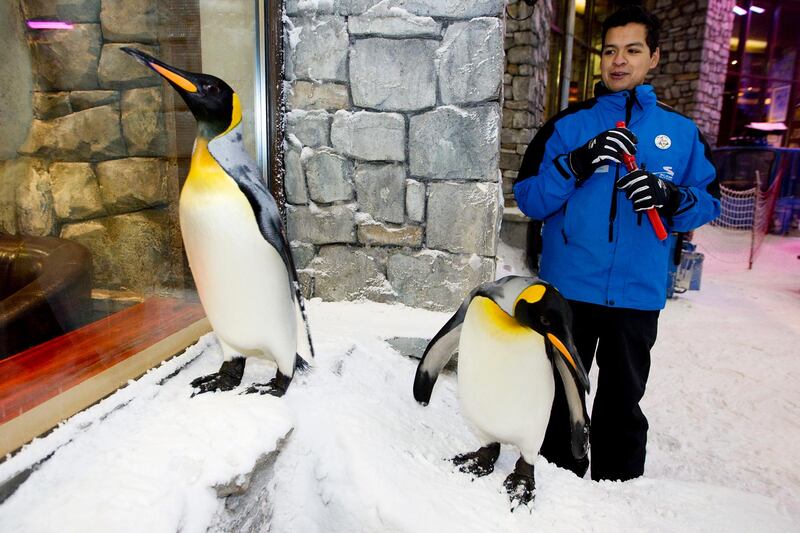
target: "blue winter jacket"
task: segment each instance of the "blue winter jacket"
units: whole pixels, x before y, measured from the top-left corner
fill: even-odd
[[[599,83],[594,98],[566,109],[543,125],[528,147],[513,191],[521,210],[532,219],[543,220],[541,261],[539,276],[554,285],[569,299],[608,306],[657,311],[665,306],[670,239],[659,241],[645,215],[636,213],[624,193],[614,187],[616,179],[628,173],[623,165],[613,163],[599,169],[578,187],[567,161],[567,154],[623,119],[638,138],[636,158],[639,166],[678,186],[681,197],[679,207],[671,217],[661,217],[668,232],[687,232],[719,216],[719,187],[709,148],[693,121],[658,101],[651,85],[640,85],[634,89],[612,93]]]

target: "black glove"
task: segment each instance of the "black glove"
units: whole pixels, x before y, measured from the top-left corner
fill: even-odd
[[[616,186],[625,192],[628,199],[632,201],[634,210],[638,212],[657,207],[663,215],[673,215],[679,206],[680,200],[680,194],[677,186],[670,182],[660,179],[655,175],[642,169],[637,169],[618,179]]]
[[[583,146],[570,153],[568,159],[570,168],[580,182],[590,177],[598,167],[608,164],[608,162],[623,163],[623,154],[635,155],[638,140],[631,130],[624,128],[615,128],[604,132],[595,137]]]

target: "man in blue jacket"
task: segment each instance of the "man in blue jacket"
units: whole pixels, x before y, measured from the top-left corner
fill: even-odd
[[[639,404],[644,393],[650,366],[650,351],[656,341],[658,314],[665,304],[670,240],[659,241],[645,214],[647,209],[656,208],[668,232],[688,232],[719,216],[719,187],[709,148],[693,121],[658,101],[651,85],[643,84],[648,71],[659,63],[659,21],[639,6],[627,6],[612,14],[604,23],[601,57],[601,81],[595,89],[595,97],[561,112],[542,127],[528,147],[513,190],[521,210],[532,219],[543,220],[540,277],[556,286],[571,302],[575,344],[588,372],[596,355],[599,371],[590,438],[592,479],[628,480],[643,475],[648,424]],[[589,465],[588,458],[577,462],[571,455],[569,417],[563,389],[558,389],[541,454],[552,462],[583,476]],[[642,169],[627,172],[623,155],[633,154]],[[627,127],[613,127],[623,119]]]

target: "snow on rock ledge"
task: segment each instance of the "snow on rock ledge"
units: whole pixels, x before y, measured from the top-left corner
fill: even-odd
[[[46,446],[49,441],[54,441],[54,456],[42,463],[0,507],[0,529],[4,531],[165,531],[204,532],[213,521],[226,517],[222,497],[246,491],[256,477],[271,464],[294,426],[294,414],[283,400],[270,396],[240,395],[241,390],[191,397],[190,381],[197,376],[217,370],[222,354],[211,336],[199,357],[179,374],[162,385],[156,381],[170,373],[161,368],[116,393],[126,398],[108,411],[101,403],[67,422],[46,438],[35,441],[31,448]],[[0,480],[5,481],[30,465],[31,454],[24,450],[0,466]],[[272,370],[265,363],[249,365],[244,382],[266,381]],[[58,433],[65,431],[71,434],[65,442]],[[254,378],[247,375],[260,371],[265,375]]]

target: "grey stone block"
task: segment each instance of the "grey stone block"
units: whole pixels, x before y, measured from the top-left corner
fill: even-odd
[[[415,222],[422,222],[425,217],[426,193],[426,188],[424,184],[414,180],[407,180],[406,185],[406,211],[409,218]]]
[[[323,110],[313,111],[293,110],[286,114],[287,119],[286,132],[287,136],[294,135],[305,146],[313,147],[326,146],[330,146],[330,115]]]
[[[156,0],[103,0],[100,15],[104,39],[113,42],[143,42],[152,43],[157,41],[158,35],[158,4]]]
[[[306,18],[295,18],[291,19],[295,31],[300,31],[296,42],[290,39],[289,47],[285,50],[290,57],[294,78],[325,81],[346,81],[346,66],[349,41],[345,19],[337,16],[318,16]]]
[[[113,104],[89,109],[70,114],[50,121],[33,120],[27,140],[19,150],[21,154],[47,157],[64,161],[78,161],[101,160],[123,157],[125,153],[125,144],[122,138],[118,104]]]
[[[404,40],[372,38],[356,41],[350,53],[350,79],[353,102],[355,106],[389,111],[408,111],[428,108],[436,104],[436,78],[434,64],[434,55],[439,42],[431,40],[409,39]]]
[[[17,228],[20,234],[39,236],[51,235],[55,229],[55,215],[51,181],[48,172],[39,164],[32,164],[17,185],[16,194],[16,214]]]
[[[399,224],[404,221],[404,204],[406,171],[403,165],[395,164],[379,164],[361,163],[356,166],[355,180],[357,196],[361,211],[368,213],[375,219]]]
[[[70,92],[64,92],[49,93],[39,92],[34,92],[32,96],[33,114],[35,118],[42,120],[49,120],[67,115],[71,113],[72,109],[70,105]]]
[[[474,253],[484,256],[495,256],[502,213],[501,187],[499,183],[476,183],[472,184],[434,183],[430,185],[427,214],[426,243],[428,247],[459,253]]]
[[[366,223],[358,225],[358,241],[368,246],[378,245],[379,246],[404,246],[418,248],[422,246],[423,236],[423,231],[421,226],[405,226],[394,228],[378,223]]]
[[[34,33],[30,41],[32,55],[37,72],[36,81],[38,88],[43,91],[93,89],[98,87],[98,65],[101,56],[102,36],[99,24],[76,24],[71,31],[47,31]]]
[[[309,194],[311,199],[316,202],[327,203],[352,200],[353,196],[352,178],[353,174],[353,162],[329,149],[322,149],[316,151],[304,150],[301,158],[305,171]]]
[[[314,245],[297,241],[291,241],[290,247],[294,262],[295,268],[298,270],[305,269],[313,259],[315,257],[316,251]]]
[[[301,154],[295,148],[285,149],[285,174],[284,178],[286,199],[290,204],[308,204],[308,198],[304,172],[301,161]]]
[[[124,89],[129,88],[161,85],[161,77],[126,53],[120,50],[126,44],[106,44],[103,46],[97,71],[100,87],[110,89]],[[158,58],[159,52],[157,47],[134,44],[133,47]]]
[[[121,100],[121,116],[122,128],[129,155],[136,156],[162,156],[167,154],[167,140],[162,103],[161,87],[143,88],[133,89],[123,92]]]
[[[439,57],[438,75],[441,98],[443,103],[471,103],[489,100],[499,99],[505,65],[504,61],[502,24],[500,19],[484,17],[465,22],[451,23],[446,32],[441,47],[437,53]]]
[[[165,259],[169,257],[169,238],[170,226],[167,210],[150,209],[141,211],[79,223],[66,225],[61,232],[61,237],[74,240],[88,247],[92,253],[94,270],[93,280],[96,287],[117,289],[124,288],[138,292],[153,293],[164,287],[169,276],[169,262]]]
[[[410,121],[410,175],[435,179],[490,180],[497,179],[499,151],[500,108],[498,104],[490,104],[466,109],[460,109],[453,106],[442,107],[426,113],[412,117]]]
[[[460,19],[466,19],[483,16],[502,16],[505,0],[473,0],[469,1],[461,0],[333,0],[335,12],[345,15],[357,15],[367,12],[373,8],[378,12],[394,7],[402,9],[414,15]],[[319,4],[328,4],[330,0],[322,0]],[[289,0],[294,3],[299,0]],[[379,8],[374,7],[381,4]]]
[[[349,108],[348,91],[347,86],[343,84],[333,83],[317,83],[300,80],[296,80],[292,85],[291,89],[288,96],[288,107],[291,109],[325,109],[334,110]]]
[[[387,267],[387,272],[389,281],[398,294],[400,301],[406,305],[440,311],[452,311],[460,305],[466,295],[477,285],[493,278],[494,263],[492,259],[473,256],[454,255],[437,251],[428,250],[412,254],[399,252],[390,256]]]
[[[122,213],[162,205],[168,202],[165,164],[164,160],[152,158],[128,158],[98,163],[96,169],[102,197],[105,205],[110,213]]]
[[[385,276],[385,251],[378,249],[368,249],[343,246],[324,246],[310,265],[314,270],[315,286],[315,295],[325,300],[357,300],[366,299],[381,302],[395,301],[396,295]]]
[[[100,0],[58,0],[57,2],[52,0],[26,0],[20,3],[26,18],[31,19],[45,19],[68,20],[76,23],[95,22],[99,22]]]
[[[403,115],[392,113],[378,113],[363,111],[352,113],[342,110],[335,113],[331,130],[331,142],[334,148],[339,152],[349,156],[365,160],[384,161],[405,161],[405,121]]]
[[[354,207],[342,205],[321,208],[313,205],[311,206],[287,206],[288,235],[290,241],[296,240],[315,244],[356,243],[355,220]]]
[[[87,163],[53,163],[49,169],[52,185],[52,192],[56,216],[61,220],[78,220],[106,215],[103,204],[97,179],[91,165]]]
[[[348,21],[348,27],[351,35],[375,35],[397,37],[440,37],[442,24],[429,17],[423,17],[415,16],[403,11],[386,9],[380,11],[373,9],[368,14],[355,16],[351,16]]]
[[[21,157],[10,160],[0,160],[0,229],[11,234],[17,234],[16,208],[16,196],[18,188],[23,181],[27,180],[31,173],[41,171],[44,163],[37,159]]]
[[[73,91],[69,93],[69,100],[72,110],[75,112],[118,102],[120,98],[120,93],[116,91],[104,90],[98,90],[96,91]]]

